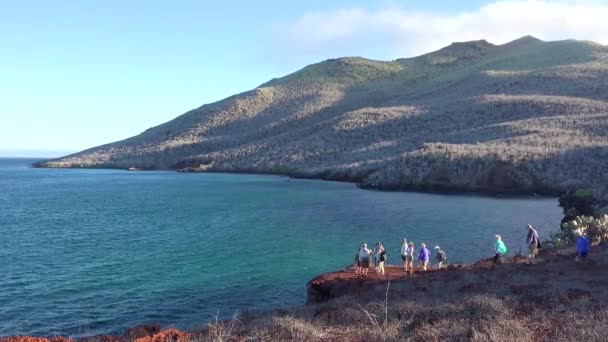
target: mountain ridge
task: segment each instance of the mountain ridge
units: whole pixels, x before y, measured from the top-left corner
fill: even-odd
[[[455,43],[433,52],[410,58],[382,61],[353,57],[331,59],[307,66],[291,74],[270,80],[251,90],[197,108],[133,137],[41,163],[41,167],[99,167],[153,169],[177,169],[189,171],[279,173],[293,176],[354,181],[368,188],[391,189],[444,189],[499,192],[540,192],[555,193],[578,187],[591,187],[600,197],[607,198],[606,176],[595,170],[608,167],[602,159],[608,155],[608,47],[594,43],[572,40],[545,42],[530,35],[505,44],[495,45],[483,40]]]

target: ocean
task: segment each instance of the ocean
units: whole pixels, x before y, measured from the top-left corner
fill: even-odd
[[[314,276],[352,264],[356,250],[362,242],[383,241],[388,251],[388,264],[399,262],[398,252],[402,238],[431,246],[439,245],[445,250],[451,263],[475,261],[493,255],[494,234],[501,234],[511,252],[525,251],[526,224],[530,223],[538,227],[542,238],[559,229],[561,211],[555,198],[524,198],[367,191],[348,183],[290,179],[285,177],[257,175],[179,173],[168,171],[131,172],[119,170],[69,169],[37,169],[28,167],[34,159],[0,159],[0,336],[24,334],[42,336],[67,335],[76,336],[117,333],[135,325],[154,323],[186,329],[204,326],[217,315],[221,318],[231,317],[234,313],[305,304],[306,282]]]

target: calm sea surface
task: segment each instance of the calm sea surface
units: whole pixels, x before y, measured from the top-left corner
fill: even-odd
[[[361,242],[383,241],[389,250],[389,263],[397,261],[401,238],[442,246],[452,262],[470,262],[493,254],[493,234],[501,233],[512,252],[524,247],[526,223],[540,226],[542,237],[558,227],[561,216],[556,200],[544,198],[524,199],[364,191],[351,184],[292,179],[270,176],[213,174],[184,174],[172,172],[130,172],[114,170],[60,170],[27,168],[32,160],[0,158],[0,335],[28,334],[49,336],[58,334],[79,335],[118,333],[136,324],[153,323],[188,328],[204,325],[218,313],[223,318],[250,308],[259,310],[305,303],[306,281],[320,273],[335,270],[351,263]]]

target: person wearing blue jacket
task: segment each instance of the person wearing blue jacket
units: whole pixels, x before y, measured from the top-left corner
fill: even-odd
[[[418,259],[419,261],[422,265],[422,269],[425,271],[427,270],[429,261],[431,257],[431,253],[428,248],[427,248],[425,243],[422,243]]]
[[[588,238],[584,236],[580,230],[576,230],[573,232],[575,237],[577,238],[576,245],[577,254],[576,261],[581,261],[586,259],[590,250],[590,244]]]

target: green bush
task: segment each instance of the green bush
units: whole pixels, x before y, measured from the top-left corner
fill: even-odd
[[[591,216],[578,216],[573,220],[563,223],[561,228],[561,232],[553,234],[551,237],[551,244],[555,247],[566,247],[574,244],[575,238],[573,233],[575,230],[579,230],[588,237],[593,244],[597,244],[608,240],[608,215],[605,215],[600,218],[595,218]]]
[[[598,202],[591,190],[587,189],[579,189],[575,191],[570,191],[566,193],[559,198],[559,203],[563,210],[565,216],[561,223],[564,223],[571,221],[580,216],[593,216]]]

